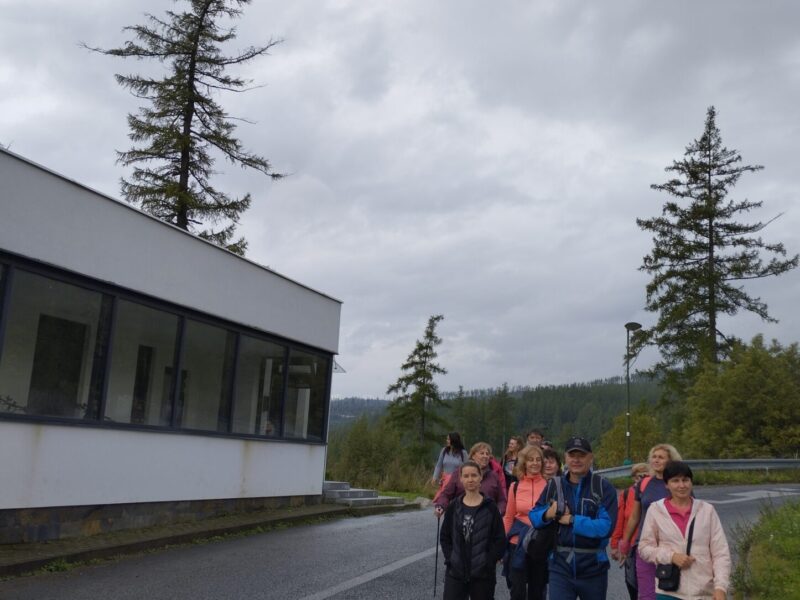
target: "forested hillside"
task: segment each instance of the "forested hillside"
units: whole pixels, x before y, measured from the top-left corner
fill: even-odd
[[[510,388],[506,387],[442,393],[449,406],[439,413],[448,426],[441,431],[442,442],[447,431],[459,431],[467,447],[478,441],[489,441],[497,455],[501,454],[510,435],[522,436],[533,427],[543,430],[546,438],[559,447],[572,435],[577,433],[597,444],[602,434],[611,428],[614,418],[624,414],[627,401],[625,379],[616,377],[584,383]],[[379,469],[373,453],[389,452],[404,447],[400,437],[386,425],[384,418],[389,401],[371,398],[345,398],[331,402],[331,429],[328,467],[330,476],[354,479],[374,485],[387,484],[387,480],[401,469]],[[660,393],[657,382],[638,376],[631,378],[631,406],[651,408],[657,401]],[[432,447],[427,462],[434,459],[438,448]]]

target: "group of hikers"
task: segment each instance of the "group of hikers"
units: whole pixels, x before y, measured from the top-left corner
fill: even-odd
[[[478,442],[467,452],[457,431],[449,433],[439,456],[432,480],[439,488],[433,502],[435,517],[441,519],[439,541],[446,565],[444,600],[494,599],[497,566],[500,561],[512,600],[545,600],[549,591],[549,600],[606,600],[608,575],[612,559],[625,569],[625,582],[631,600],[726,599],[731,567],[729,548],[715,507],[693,496],[693,471],[671,444],[658,444],[649,451],[648,462],[632,465],[633,486],[619,494],[609,481],[592,471],[593,455],[589,440],[578,436],[568,439],[562,459],[539,430],[531,430],[523,439],[512,436],[500,461],[494,458],[490,444]]]

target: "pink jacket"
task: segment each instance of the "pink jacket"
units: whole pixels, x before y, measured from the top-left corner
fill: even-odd
[[[718,516],[713,506],[705,501],[694,499],[690,518],[695,518],[692,546],[690,554],[697,559],[691,566],[681,571],[680,586],[678,590],[668,593],[682,599],[691,600],[712,598],[714,589],[728,590],[731,562],[727,540]],[[669,514],[662,499],[652,504],[648,510],[643,526],[638,548],[639,555],[643,560],[656,564],[669,564],[674,552],[686,553],[686,539]],[[687,524],[687,536],[689,528]]]

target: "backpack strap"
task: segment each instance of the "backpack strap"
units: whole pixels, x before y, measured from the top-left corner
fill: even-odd
[[[592,472],[591,479],[591,492],[593,499],[599,507],[601,505],[603,496],[602,485],[603,477],[596,473]]]
[[[554,483],[555,481],[557,507],[557,511],[559,514],[563,514],[565,507],[565,500],[563,488],[563,476],[558,476],[553,479]]]

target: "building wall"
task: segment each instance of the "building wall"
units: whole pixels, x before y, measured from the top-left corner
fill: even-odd
[[[0,491],[0,509],[235,498],[321,495],[325,460],[325,446],[285,442],[231,439],[192,435],[0,421],[0,454],[3,458]]]
[[[6,250],[271,333],[334,353],[338,351],[340,302],[241,258],[117,201],[90,190],[0,149],[0,241]]]
[[[181,318],[187,340],[198,326],[192,319],[220,320],[222,338],[273,344],[286,353],[284,409],[288,418],[283,435],[310,438],[286,441],[267,431],[242,431],[252,422],[258,399],[270,393],[249,379],[256,375],[269,384],[272,360],[261,362],[260,354],[247,355],[243,345],[238,387],[242,400],[234,408],[234,428],[217,432],[216,409],[199,390],[220,388],[224,340],[217,340],[213,355],[204,344],[211,338],[200,336],[196,346],[184,345],[184,364],[190,363],[185,395],[193,401],[182,406],[177,425],[149,419],[136,428],[130,420],[136,349],[141,345],[154,347],[152,397],[161,397],[171,342],[152,327],[138,330],[139,320],[121,321],[115,344],[111,338],[111,382],[103,396],[109,400],[106,413],[91,417],[83,415],[95,371],[88,365],[103,362],[94,355],[102,329],[102,303],[81,301],[79,295],[99,296],[99,291],[80,291],[75,286],[38,280],[19,266],[2,314],[5,320],[0,359],[0,392],[21,406],[0,416],[0,510],[23,513],[28,509],[236,499],[282,499],[320,497],[325,467],[324,424],[308,435],[309,389],[302,378],[318,363],[328,366],[338,347],[340,305],[338,301],[233,254],[0,149],[0,249],[6,262],[37,263],[39,270],[81,275],[114,286],[121,294],[116,305],[119,311],[127,291],[148,297],[153,303],[170,302],[177,315],[184,308],[197,312]],[[41,330],[42,314],[85,327],[75,414],[26,413],[35,352],[37,319]],[[316,380],[315,423],[324,423],[330,385]],[[56,312],[44,305],[46,294],[24,286],[55,285]],[[158,406],[147,405],[148,414],[158,415]],[[165,330],[175,332],[176,316]]]

